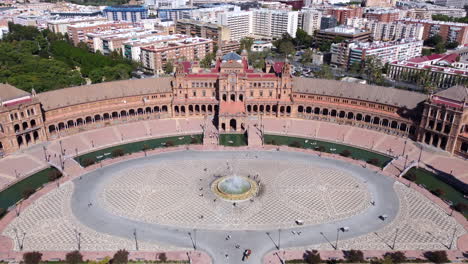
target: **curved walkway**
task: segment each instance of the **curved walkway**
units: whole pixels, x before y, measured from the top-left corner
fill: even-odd
[[[285,119],[264,119],[265,131],[274,133],[307,137],[313,137],[355,145],[398,156],[404,153],[409,156],[408,160],[417,160],[420,155],[422,163],[454,175],[463,181],[467,175],[468,163],[462,159],[447,156],[443,153],[435,152],[429,148],[420,149],[418,144],[408,140],[405,148],[405,140],[380,133],[364,129],[316,121],[312,121]],[[155,120],[129,124],[90,131],[68,137],[62,139],[62,148],[66,149],[66,156],[74,156],[69,149],[74,149],[78,153],[83,153],[103,147],[140,140],[157,136],[174,135],[183,131],[188,133],[201,132],[202,119],[193,119],[181,121],[172,120]],[[44,152],[41,145],[22,151],[0,160],[0,177],[8,178],[7,184],[16,179],[21,177],[48,165],[44,161]],[[92,171],[98,167],[117,162],[124,159],[134,158],[144,156],[141,152],[120,159],[104,161],[101,165],[97,165],[84,169],[80,167],[71,159],[65,159],[65,172],[68,176],[61,181],[67,181],[88,171]],[[143,122],[152,122],[155,129],[163,129],[165,133],[157,134],[148,129],[148,124],[143,124],[149,134],[119,139],[116,135],[120,129],[141,130]],[[59,140],[47,143],[46,155],[50,155],[52,163],[59,164],[58,156],[61,152]],[[3,259],[9,255],[19,257],[7,249],[12,246],[11,240],[2,237],[0,241],[2,245],[0,251]],[[397,175],[402,166],[402,159],[400,158],[385,170],[383,174],[394,176]],[[432,201],[448,212],[447,206],[441,201],[424,190],[413,185],[411,187],[422,193]],[[22,209],[35,199],[55,187],[50,185],[22,204]],[[15,218],[14,213],[10,212],[0,223],[0,228],[2,231],[8,223]],[[466,250],[466,235],[461,237],[457,246],[461,250]],[[454,217],[467,229],[466,219],[458,213],[454,213]],[[32,167],[21,166],[11,161],[16,159],[31,164],[39,164]],[[98,144],[94,140],[98,138],[107,139]],[[163,121],[169,126],[160,126],[159,121]],[[147,154],[160,153],[160,149]],[[181,123],[187,129],[181,130]],[[114,139],[106,140],[113,134]],[[398,180],[405,182],[404,178]]]

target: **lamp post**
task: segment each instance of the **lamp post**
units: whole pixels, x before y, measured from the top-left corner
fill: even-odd
[[[395,234],[394,240],[393,241],[392,250],[396,249],[395,248],[395,245],[399,229],[400,228],[397,228]]]
[[[335,250],[339,249],[338,248],[338,244],[339,238],[340,228],[337,228],[337,234],[335,246]]]
[[[79,251],[81,250],[81,233],[77,231],[79,230],[75,229],[75,233],[77,241],[78,252]]]
[[[139,250],[137,237],[137,233],[136,229],[134,229],[133,234],[135,241],[135,245],[137,252]]]

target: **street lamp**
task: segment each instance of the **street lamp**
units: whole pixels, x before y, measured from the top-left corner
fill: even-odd
[[[138,245],[137,234],[136,229],[134,229],[133,234],[135,241],[135,245],[137,252],[139,249]]]

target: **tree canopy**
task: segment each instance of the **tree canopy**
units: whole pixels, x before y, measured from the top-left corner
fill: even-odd
[[[66,37],[61,34],[56,34],[47,29],[40,31],[36,28],[9,23],[10,32],[0,44],[0,82],[11,84],[23,90],[30,91],[34,88],[37,92],[41,92],[60,88],[81,85],[87,83],[87,79],[93,83],[125,79],[129,78],[132,70],[136,68],[137,64],[126,60],[118,54],[111,56],[105,56],[99,53],[91,53],[85,48],[74,47],[66,41]]]

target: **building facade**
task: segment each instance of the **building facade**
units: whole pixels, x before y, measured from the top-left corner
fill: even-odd
[[[445,42],[457,42],[461,45],[465,45],[468,44],[468,24],[460,23],[449,22],[426,20],[406,19],[402,19],[401,22],[407,24],[420,24],[424,26],[423,39],[426,39],[435,35],[440,35]]]
[[[239,41],[243,38],[249,35],[252,31],[252,11],[240,11],[238,12],[227,12],[218,14],[218,23],[223,26],[229,28],[230,32],[230,40]]]
[[[92,33],[102,31],[106,31],[120,29],[126,29],[139,27],[130,22],[124,22],[102,21],[98,21],[96,22],[90,22],[80,23],[73,25],[67,26],[67,33],[69,38],[75,46],[82,42],[86,43],[87,39],[85,34]]]
[[[124,6],[110,6],[106,7],[103,11],[104,15],[109,19],[107,20],[116,21],[126,21],[137,22],[143,19],[149,18],[148,17],[148,8],[144,6],[131,5],[128,5]]]
[[[228,41],[231,39],[230,32],[229,28],[221,25],[216,24],[208,23],[192,20],[183,19],[181,20],[177,20],[176,25],[176,33],[190,36],[194,37],[198,37],[212,39],[215,43],[219,44],[224,41]]]
[[[223,56],[218,52],[215,66],[211,69],[203,70],[188,62],[177,63],[174,77],[138,79],[79,86],[36,94],[26,93],[12,87],[0,90],[0,96],[4,98],[0,107],[0,145],[3,153],[9,153],[41,141],[54,139],[87,130],[127,122],[151,119],[213,116],[220,133],[249,133],[249,122],[261,116],[317,120],[355,126],[419,140],[460,156],[468,157],[467,119],[468,111],[466,88],[450,88],[429,98],[423,94],[398,89],[329,80],[292,77],[290,62],[266,62],[265,71],[256,71],[248,65],[246,52],[240,55],[229,53]],[[438,133],[438,126],[447,137],[445,145],[429,138],[428,133]],[[433,118],[433,108],[439,109]],[[434,131],[429,127],[434,120]],[[36,140],[31,139],[36,131]]]
[[[316,35],[316,39],[318,43],[323,43],[328,41],[331,42],[337,37],[341,37],[345,40],[352,42],[355,41],[366,42],[370,40],[370,31],[343,26],[340,26],[332,28],[317,31]]]

